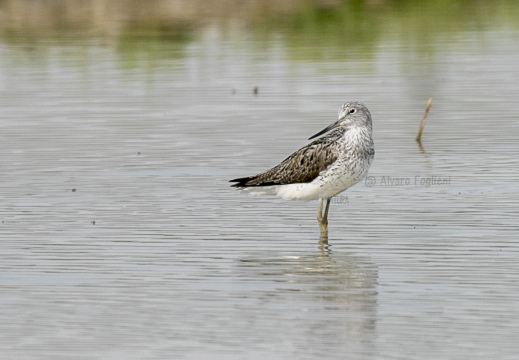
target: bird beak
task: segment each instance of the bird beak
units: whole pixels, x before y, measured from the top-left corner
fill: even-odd
[[[325,128],[321,131],[310,137],[308,140],[314,139],[315,138],[330,131],[335,129],[335,128],[339,127],[339,123],[337,122],[334,123]]]

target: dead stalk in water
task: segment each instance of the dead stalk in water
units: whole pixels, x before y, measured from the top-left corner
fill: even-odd
[[[425,108],[425,112],[424,114],[416,136],[416,141],[420,143],[421,141],[421,137],[424,126],[426,121],[427,115],[432,104],[432,102],[433,98],[431,96],[428,101]]]

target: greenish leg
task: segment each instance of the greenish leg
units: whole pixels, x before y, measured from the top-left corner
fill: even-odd
[[[317,218],[319,225],[321,234],[320,238],[320,242],[326,242],[327,244],[328,238],[328,222],[327,218],[330,204],[331,200],[327,198],[325,207],[323,212],[323,199],[319,199],[318,213]]]

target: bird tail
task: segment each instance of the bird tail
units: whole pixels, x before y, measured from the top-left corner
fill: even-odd
[[[249,177],[246,177],[233,179],[228,182],[230,182],[236,183],[230,186],[234,187],[241,188],[243,187],[247,187],[248,186],[247,183],[255,177],[253,176]]]
[[[264,187],[276,185],[281,185],[281,183],[272,181],[263,181],[260,173],[259,175],[257,175],[230,180],[229,182],[233,182],[237,183],[230,186],[240,188],[253,187]]]

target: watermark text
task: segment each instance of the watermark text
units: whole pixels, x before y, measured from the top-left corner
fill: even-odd
[[[421,186],[425,187],[438,186],[449,186],[451,183],[451,176],[423,176],[417,175],[413,177],[397,177],[386,175],[380,177],[368,176],[365,180],[365,185],[369,187],[376,186]]]

